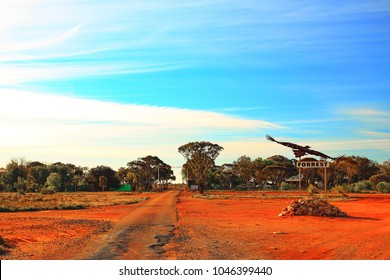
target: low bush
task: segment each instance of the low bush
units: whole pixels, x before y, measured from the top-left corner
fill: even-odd
[[[55,190],[49,187],[47,188],[43,188],[40,193],[43,194],[55,194],[56,192]]]
[[[286,182],[282,182],[281,184],[281,188],[279,189],[287,191],[288,190],[293,190],[298,188],[294,185],[289,184]]]
[[[307,189],[307,190],[309,194],[309,195],[313,195],[319,193],[320,193],[320,189],[319,189],[315,186],[311,184],[310,184],[308,188]]]
[[[362,192],[371,190],[371,185],[370,181],[366,180],[362,181],[361,181],[354,183],[351,187],[351,191],[354,192]]]
[[[377,184],[376,189],[380,192],[386,193],[390,193],[390,183],[386,182],[381,182]]]
[[[331,192],[340,194],[347,193],[349,192],[348,188],[345,186],[338,185],[334,187],[331,190]]]

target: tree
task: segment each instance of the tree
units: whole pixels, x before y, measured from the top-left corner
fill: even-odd
[[[26,191],[26,186],[25,181],[27,178],[27,172],[26,161],[23,159],[12,159],[10,163],[6,165],[5,171],[3,171],[1,179],[2,180],[2,184],[6,187],[7,190],[12,191]]]
[[[263,186],[264,187],[267,183],[267,178],[265,168],[268,166],[273,164],[274,163],[270,160],[265,159],[264,161],[260,156],[253,161],[254,169],[254,177],[257,184],[262,184]]]
[[[388,183],[390,183],[390,160],[386,161],[383,164],[379,165],[379,171],[377,174],[373,175],[369,178],[369,180],[372,186],[376,189],[379,183],[383,182]]]
[[[355,160],[357,164],[357,169],[358,169],[356,174],[354,177],[355,181],[362,181],[367,180],[372,176],[379,173],[380,169],[377,163],[365,157],[355,156],[350,157]]]
[[[123,180],[132,179],[133,183],[137,189],[146,190],[148,191],[154,189],[162,190],[166,189],[170,180],[174,180],[176,179],[170,166],[156,156],[149,155],[145,157],[137,159],[128,163],[128,169],[126,175],[124,175],[124,169],[117,175],[122,176]],[[133,175],[129,177],[129,171]]]
[[[210,143],[210,142],[203,141],[201,142],[190,142],[186,144],[179,147],[178,152],[183,155],[187,162],[183,166],[182,171],[186,179],[193,179],[198,184],[200,193],[204,193],[204,188],[208,185],[210,177],[210,173],[215,165],[215,160],[219,155],[223,148],[217,144]]]
[[[28,187],[31,191],[40,191],[44,186],[50,173],[46,164],[41,163],[36,161],[32,162],[31,162],[27,164],[28,175],[27,177],[29,182]]]
[[[346,174],[347,179],[348,187],[350,184],[353,176],[358,173],[359,169],[359,167],[357,161],[352,157],[343,157],[341,158],[335,162],[337,166],[341,168],[344,172],[345,176]]]
[[[50,173],[50,174],[47,178],[47,183],[46,181],[47,187],[47,188],[52,190],[57,191],[61,189],[61,176],[57,173]]]
[[[103,192],[107,186],[107,184],[108,182],[106,177],[104,176],[100,176],[99,179],[99,186],[102,190]]]
[[[57,163],[50,164],[48,167],[49,172],[52,173],[56,173],[60,176],[61,180],[61,185],[60,189],[57,190],[61,192],[65,191],[69,191],[71,188],[76,166],[72,164],[65,164],[61,162],[55,162]]]
[[[5,185],[3,181],[3,174],[5,174],[6,173],[6,169],[1,167],[0,168],[0,191],[6,190],[5,189]]]
[[[386,160],[388,161],[383,162],[383,164],[379,165],[380,173],[383,174],[390,176],[390,160]]]
[[[110,189],[114,189],[118,187],[119,187],[119,181],[115,175],[117,173],[113,169],[107,166],[101,165],[90,169],[86,178],[87,183],[91,189],[91,186],[93,190],[100,190],[102,187],[98,184],[100,183],[99,178],[102,176],[106,177],[107,181],[107,187]]]
[[[229,189],[231,189],[239,184],[239,178],[235,172],[235,165],[233,164],[223,164],[221,167],[221,180],[223,185],[227,185]]]
[[[245,155],[240,157],[233,163],[235,166],[236,173],[242,178],[245,183],[249,191],[250,184],[250,181],[254,176],[255,171],[253,162],[252,162],[250,157]]]
[[[128,175],[129,171],[130,172],[128,168],[124,167],[120,167],[117,171],[115,175],[115,176],[119,181],[121,185],[129,184],[130,182]]]
[[[266,177],[270,180],[275,183],[277,187],[281,187],[281,185],[282,181],[296,173],[296,169],[294,165],[292,160],[290,160],[283,156],[279,155],[276,155],[271,157],[267,158],[267,161],[270,161],[271,164],[266,166],[264,169]]]

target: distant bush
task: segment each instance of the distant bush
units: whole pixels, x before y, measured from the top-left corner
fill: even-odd
[[[16,186],[11,185],[13,186],[9,185],[6,187],[6,190],[9,192],[17,192],[17,190]]]
[[[289,184],[286,182],[282,182],[281,184],[281,188],[279,189],[284,190],[288,191],[286,190],[292,190],[298,188],[294,185]]]
[[[340,194],[344,193],[348,193],[349,191],[347,187],[345,186],[338,185],[334,187],[330,190],[334,193],[338,193]]]
[[[390,183],[386,182],[381,182],[377,184],[376,189],[381,192],[386,193],[390,193]]]
[[[307,189],[308,193],[311,195],[313,195],[317,193],[320,193],[320,189],[319,189],[315,186],[311,184],[310,184],[308,188]]]
[[[382,182],[390,182],[390,175],[384,174],[377,174],[370,177],[369,180],[371,184],[372,188],[376,188],[377,185]]]
[[[362,192],[366,191],[371,190],[371,185],[370,181],[366,180],[362,181],[360,181],[353,184],[351,190],[353,192]]]
[[[42,188],[42,189],[40,193],[43,194],[55,194],[56,192],[52,187],[48,187],[46,188]]]

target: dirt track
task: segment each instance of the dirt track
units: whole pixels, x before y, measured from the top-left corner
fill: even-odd
[[[76,254],[72,259],[146,259],[160,259],[160,254],[165,252],[163,247],[173,235],[177,218],[176,203],[179,191],[168,191],[141,204],[135,209],[122,218],[118,224],[106,234],[102,236],[98,236],[84,248],[80,254]]]

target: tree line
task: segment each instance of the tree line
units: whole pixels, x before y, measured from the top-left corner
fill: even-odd
[[[183,166],[182,171],[183,178],[190,180],[197,184],[201,193],[207,188],[211,188],[220,189],[224,188],[233,189],[239,186],[243,186],[247,188],[255,187],[260,188],[269,187],[277,189],[285,189],[297,187],[295,185],[290,185],[284,181],[294,175],[298,175],[298,170],[296,166],[297,159],[289,159],[280,155],[275,155],[264,159],[260,157],[253,160],[248,156],[242,156],[232,163],[223,164],[220,166],[215,165],[215,160],[223,149],[221,146],[208,142],[191,142],[179,147],[178,150],[187,161]],[[326,180],[329,186],[336,187],[341,191],[355,191],[376,190],[386,192],[390,192],[390,160],[386,161],[381,165],[365,157],[353,156],[345,156],[331,162],[325,176],[323,169],[308,168],[301,171],[301,179],[303,182],[303,186],[315,186],[319,182],[324,182],[326,175]],[[301,160],[304,161],[317,161],[315,158],[308,157]]]
[[[72,164],[59,162],[48,164],[37,161],[30,162],[23,159],[13,159],[7,164],[5,168],[0,168],[0,190],[4,191],[19,192],[40,192],[44,193],[86,191],[101,191],[114,190],[118,189],[121,185],[130,184],[135,191],[139,191],[162,190],[167,188],[168,184],[171,180],[176,180],[171,167],[156,156],[147,156],[127,163],[127,167],[122,167],[117,170],[115,170],[110,167],[102,165],[92,168],[82,167]]]
[[[44,163],[37,161],[29,161],[22,159],[13,159],[4,168],[0,168],[0,191],[31,192],[60,192],[83,191],[99,191],[116,190],[122,185],[130,184],[133,191],[140,191],[165,190],[171,182],[176,179],[171,166],[156,156],[150,155],[128,162],[127,166],[114,170],[110,167],[102,165],[92,168],[82,167],[69,163]],[[297,159],[292,159],[279,155],[275,155],[264,159],[260,157],[253,159],[245,155],[241,156],[232,163],[216,165],[215,161],[224,148],[211,142],[202,141],[200,142],[190,142],[179,147],[178,151],[186,160],[182,167],[182,175],[184,179],[198,185],[201,193],[208,188],[216,189],[259,188],[289,189],[296,187],[285,180],[299,173],[296,167]],[[365,157],[353,156],[346,156],[331,162],[326,177],[329,186],[333,187],[337,186],[353,191],[374,190],[390,192],[390,160],[380,164]],[[302,182],[305,187],[324,181],[324,174],[322,169],[302,169]],[[306,158],[302,161],[315,161],[315,158]]]

